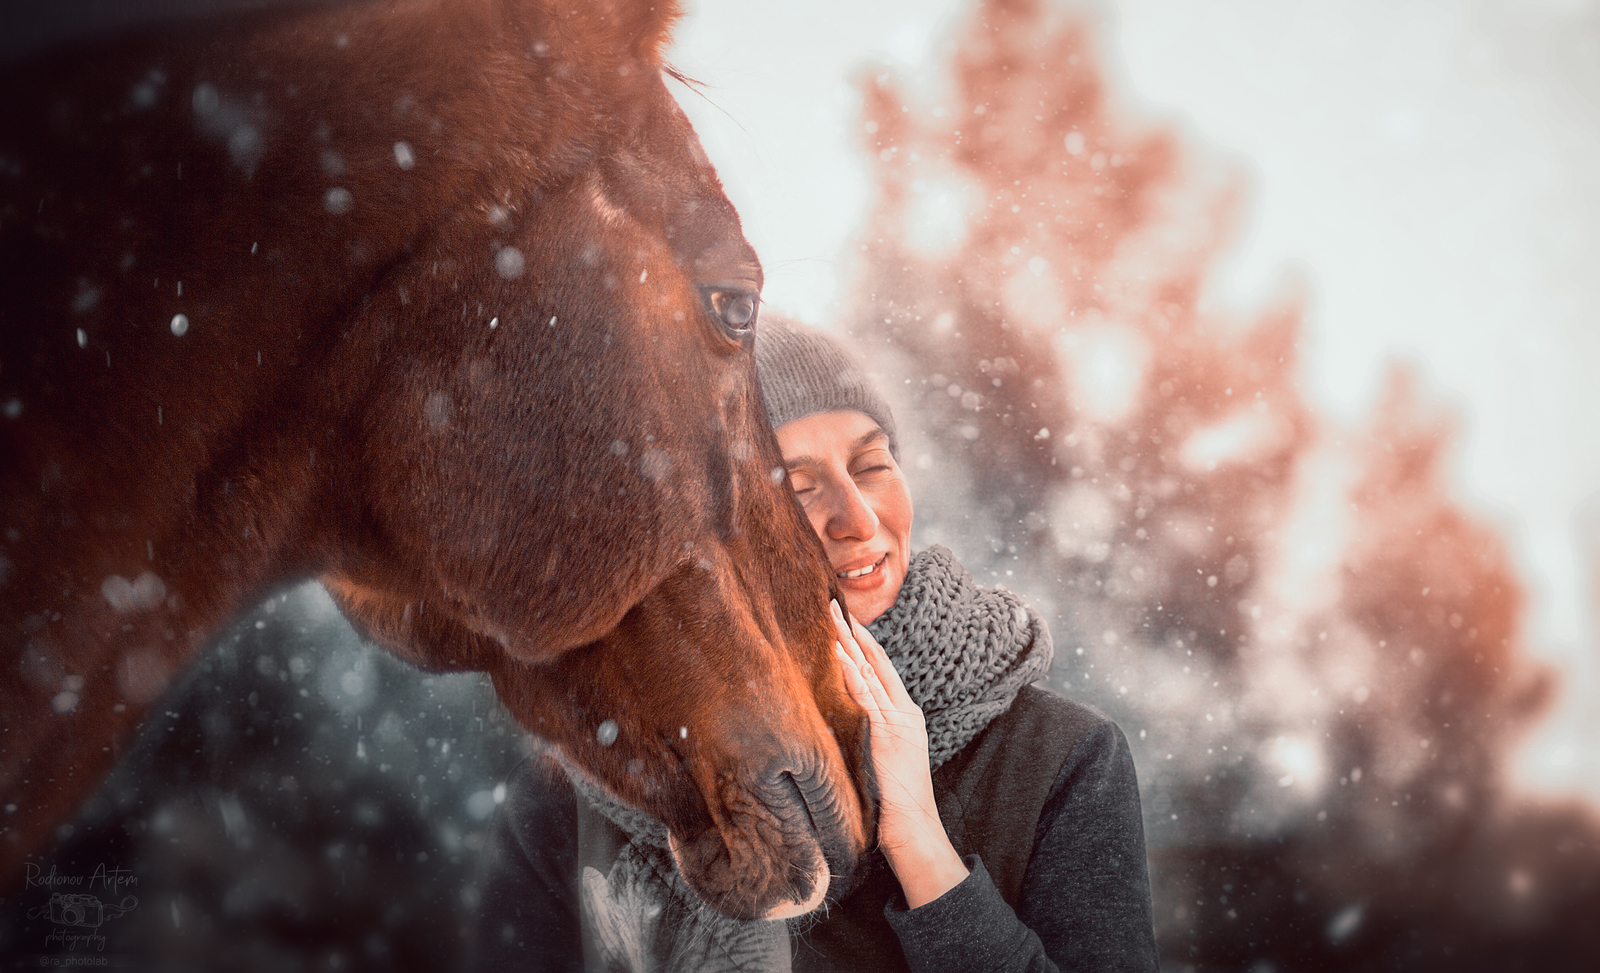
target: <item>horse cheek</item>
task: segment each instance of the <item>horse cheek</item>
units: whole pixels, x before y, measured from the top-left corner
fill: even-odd
[[[780,546],[783,525],[801,532],[813,549],[811,559],[758,558],[757,563],[770,565],[777,627],[787,635],[787,644],[805,673],[811,695],[832,737],[835,752],[842,758],[841,776],[835,784],[842,807],[841,826],[846,839],[830,852],[830,861],[842,860],[848,863],[875,844],[878,793],[868,746],[868,722],[865,712],[848,694],[832,648],[836,638],[826,607],[830,599],[843,604],[823,550],[787,484],[783,484],[777,496],[764,495],[765,509],[756,522],[777,536],[765,536],[760,540],[776,549]],[[855,875],[851,868],[835,869],[846,889]]]

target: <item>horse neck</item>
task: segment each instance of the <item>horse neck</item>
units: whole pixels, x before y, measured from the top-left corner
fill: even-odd
[[[94,663],[91,633],[151,627],[150,637],[163,643],[179,639],[198,650],[222,622],[270,588],[315,570],[315,534],[310,516],[320,488],[314,431],[322,414],[304,408],[305,390],[320,372],[310,354],[293,357],[274,353],[292,334],[276,335],[255,333],[262,355],[224,339],[193,343],[191,356],[144,360],[136,347],[112,346],[109,369],[98,360],[90,364],[106,374],[75,376],[73,402],[55,415],[31,417],[15,468],[9,472],[6,494],[20,505],[12,521],[28,533],[7,546],[20,571],[4,612],[20,624],[30,616],[64,626],[62,652],[91,656],[71,662]],[[143,586],[130,596],[124,584]]]

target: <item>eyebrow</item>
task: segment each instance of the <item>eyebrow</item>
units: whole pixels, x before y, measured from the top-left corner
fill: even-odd
[[[849,445],[849,452],[853,454],[878,440],[887,441],[887,434],[880,428],[875,428],[856,439]],[[794,469],[798,467],[821,465],[816,458],[809,455],[800,455],[784,461],[785,469]]]

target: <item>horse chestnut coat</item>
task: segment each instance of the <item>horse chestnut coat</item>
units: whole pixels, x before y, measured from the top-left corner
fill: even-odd
[[[0,81],[0,489],[0,873],[11,882],[105,774],[151,704],[228,620],[277,587],[318,577],[356,625],[404,659],[431,669],[486,669],[511,712],[609,790],[667,823],[681,873],[710,903],[737,917],[787,916],[813,908],[872,840],[863,715],[847,698],[832,658],[831,572],[783,482],[750,354],[762,271],[690,126],[664,85],[661,57],[675,5],[617,0],[400,0],[263,13],[117,36],[7,66]]]

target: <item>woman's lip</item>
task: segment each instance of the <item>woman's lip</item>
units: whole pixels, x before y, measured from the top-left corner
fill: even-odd
[[[836,579],[843,583],[853,582],[857,583],[874,582],[880,579],[888,558],[888,551],[874,559],[865,558],[856,560],[836,569]],[[864,569],[869,569],[867,573],[850,576],[853,572],[860,572]]]

